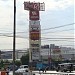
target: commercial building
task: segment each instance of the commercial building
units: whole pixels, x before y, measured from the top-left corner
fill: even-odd
[[[62,60],[60,61],[65,60],[75,60],[75,49],[73,48],[67,47],[63,47],[57,46],[54,44],[50,44],[52,45],[45,45],[41,46],[40,55],[41,55],[41,59],[42,61],[45,60],[48,62],[49,58],[53,59],[57,61],[58,60]],[[13,53],[13,51],[1,51],[0,55],[0,59],[12,59]],[[27,54],[29,50],[16,50],[15,53],[16,54],[15,57],[16,59],[20,59],[23,55]]]
[[[44,60],[48,60],[50,58],[56,60],[56,61],[61,60],[61,61],[66,60],[75,60],[75,49],[73,48],[68,47],[64,47],[56,46],[55,44],[51,44],[49,48],[47,45],[42,46],[41,49],[41,53],[40,51],[41,55],[41,59]]]

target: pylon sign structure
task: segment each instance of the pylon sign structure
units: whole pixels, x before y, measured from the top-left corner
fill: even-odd
[[[45,9],[45,5],[46,4],[42,3],[37,2],[39,3],[33,2],[24,2],[24,10],[28,10],[29,12],[29,46],[30,46],[29,50],[30,54],[29,52],[30,56],[30,62],[35,61],[39,61],[40,59],[40,55],[41,41],[41,31],[40,18],[39,11],[44,11]]]

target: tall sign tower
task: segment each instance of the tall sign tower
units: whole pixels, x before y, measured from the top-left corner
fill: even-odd
[[[41,56],[40,55],[41,41],[41,31],[40,18],[39,11],[44,11],[45,9],[45,4],[43,3],[29,2],[24,2],[24,10],[28,10],[29,12],[29,51],[30,57],[29,55],[30,59],[29,57],[30,62],[37,61],[39,61]]]

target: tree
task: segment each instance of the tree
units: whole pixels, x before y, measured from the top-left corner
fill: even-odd
[[[22,65],[28,65],[29,61],[29,53],[27,53],[27,54],[22,56],[20,60],[21,60]]]
[[[0,60],[0,68],[4,67],[3,62],[4,64],[3,60]]]
[[[19,67],[21,65],[21,61],[17,60],[15,61],[15,65]]]

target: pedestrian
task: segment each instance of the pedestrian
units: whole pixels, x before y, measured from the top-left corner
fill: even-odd
[[[44,70],[46,69],[42,68],[43,74],[44,72]]]
[[[39,68],[39,75],[40,73],[40,66]]]
[[[7,67],[6,71],[7,75],[9,75],[9,67]]]
[[[47,71],[49,67],[47,66],[45,69],[45,73]]]

